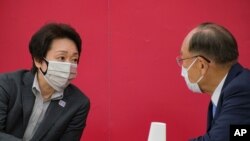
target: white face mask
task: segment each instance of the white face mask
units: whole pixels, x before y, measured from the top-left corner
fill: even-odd
[[[194,83],[190,82],[190,81],[188,77],[188,72],[189,70],[193,65],[196,61],[198,59],[196,58],[187,69],[182,66],[182,71],[181,75],[183,76],[188,87],[192,92],[198,93],[202,93],[202,92],[198,84],[202,79],[204,77],[202,76]]]
[[[57,91],[63,91],[70,83],[72,79],[76,77],[77,73],[77,64],[70,63],[66,62],[50,61],[45,60],[47,64],[47,70],[44,72],[40,69],[45,79],[49,85]]]

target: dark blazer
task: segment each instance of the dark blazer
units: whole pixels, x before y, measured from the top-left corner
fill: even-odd
[[[32,112],[33,106],[35,101],[35,97],[32,91],[32,87],[34,79],[34,75],[29,71],[25,70],[0,75],[0,140],[7,141],[14,141],[21,140],[23,136]],[[74,86],[70,84],[64,91],[64,96],[62,100],[66,103],[64,107],[59,104],[59,100],[52,100],[47,110],[44,118],[42,122],[38,128],[31,141],[76,141],[80,140],[82,132],[85,126],[86,120],[90,106],[89,99],[78,89]]]
[[[230,133],[230,125],[237,124],[235,125],[244,124],[249,125],[250,123],[250,71],[244,68],[239,64],[234,64],[230,70],[223,86],[221,94],[219,99],[214,118],[213,119],[212,112],[212,106],[211,102],[210,102],[208,110],[208,114],[207,133],[204,135],[192,140],[193,141],[229,141]]]

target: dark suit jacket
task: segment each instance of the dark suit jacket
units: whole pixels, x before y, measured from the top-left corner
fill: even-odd
[[[16,141],[22,139],[30,117],[32,112],[33,106],[35,101],[35,97],[32,91],[34,76],[30,71],[22,70],[16,72],[5,74],[0,74],[0,140],[7,141]],[[59,104],[59,100],[52,100],[47,110],[44,118],[42,122],[38,128],[31,141],[79,141],[83,130],[85,126],[86,120],[90,106],[89,99],[78,89],[74,85],[69,85],[65,90],[63,100],[66,104],[64,107]]]
[[[208,114],[207,133],[204,135],[192,140],[193,141],[229,141],[230,134],[230,125],[237,124],[242,125],[240,124],[245,124],[249,125],[250,123],[250,71],[246,69],[245,69],[239,64],[234,64],[230,70],[223,86],[221,94],[219,99],[214,118],[213,119],[212,112],[212,105],[210,101],[208,112]]]

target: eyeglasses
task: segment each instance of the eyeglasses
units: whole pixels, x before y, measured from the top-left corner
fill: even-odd
[[[197,55],[195,56],[194,56],[186,58],[182,58],[179,56],[176,57],[177,64],[181,67],[183,64],[183,60],[192,59],[198,57],[200,57],[207,61],[209,64],[211,61],[205,57],[201,55]]]

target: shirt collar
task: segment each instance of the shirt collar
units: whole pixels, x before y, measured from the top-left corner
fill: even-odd
[[[37,96],[41,94],[41,91],[39,86],[37,77],[37,73],[36,72],[34,79],[32,87],[32,90],[35,96]],[[54,95],[53,93],[50,99],[51,100],[59,100],[63,98],[63,95],[64,91],[59,92],[55,91]]]
[[[35,96],[36,96],[40,95],[38,94],[41,93],[40,89],[37,78],[37,74],[35,74],[34,81],[33,80],[32,90]]]
[[[223,86],[226,78],[227,76],[227,74],[226,74],[217,87],[213,93],[211,99],[214,105],[217,106],[218,102],[221,92]]]

